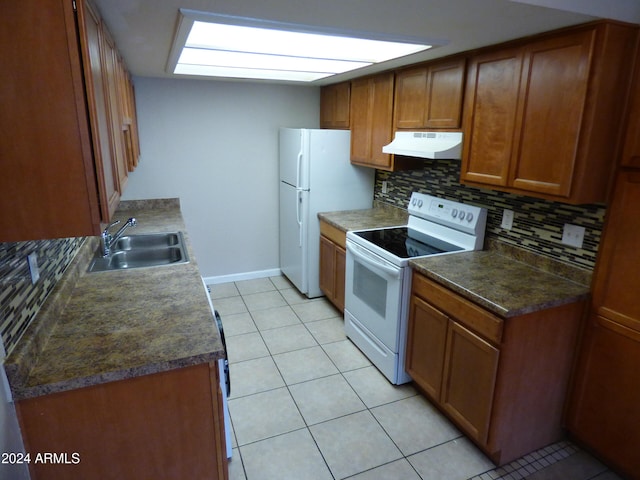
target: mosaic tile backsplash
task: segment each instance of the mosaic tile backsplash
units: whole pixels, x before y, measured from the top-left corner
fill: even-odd
[[[411,193],[415,191],[482,206],[488,208],[487,236],[497,238],[506,243],[588,270],[594,268],[606,208],[602,205],[587,205],[575,206],[460,185],[459,180],[460,161],[447,160],[427,160],[423,169],[393,173],[376,171],[375,200],[406,209]],[[8,354],[40,308],[77,253],[84,239],[80,237],[56,240],[43,240],[13,243],[0,243],[0,335]],[[564,222],[586,227],[583,249],[572,248],[561,243]],[[40,280],[32,286],[26,256],[33,252],[37,252],[40,271]],[[506,208],[515,211],[513,227],[510,231],[501,228],[502,211]],[[387,181],[387,193],[382,193],[382,181]]]
[[[415,191],[457,201],[482,206],[488,208],[487,237],[496,237],[501,241],[584,269],[593,270],[595,263],[603,225],[605,212],[605,205],[570,205],[496,191],[465,186],[459,183],[460,171],[460,161],[448,160],[425,160],[424,169],[400,172],[376,172],[375,200],[403,208],[407,207],[411,193]],[[564,223],[585,227],[584,248],[578,249],[561,243]],[[509,231],[501,228],[503,209],[514,210],[513,228]],[[382,193],[382,181],[387,181],[387,193]]]
[[[68,239],[44,240],[10,243],[0,243],[0,334],[8,355],[22,334],[45,301],[47,296],[54,288],[77,253],[84,238],[66,238]],[[37,254],[40,278],[36,283],[32,285],[30,273],[26,258],[33,252]]]

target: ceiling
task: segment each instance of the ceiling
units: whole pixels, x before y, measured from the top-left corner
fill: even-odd
[[[384,36],[408,36],[431,40],[442,45],[428,51],[314,82],[313,85],[322,85],[404,65],[437,58],[541,32],[602,18],[609,18],[640,24],[640,0],[500,0],[199,0],[94,0],[117,44],[131,73],[136,76],[159,77],[184,77],[167,73],[166,67],[179,17],[178,11],[182,8],[214,13],[337,29],[343,31],[367,32]]]

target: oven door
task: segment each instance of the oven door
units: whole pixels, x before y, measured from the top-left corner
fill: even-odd
[[[345,299],[345,310],[377,340],[383,344],[392,352],[398,352],[403,276],[404,269],[389,262],[363,247],[347,239],[346,272]]]

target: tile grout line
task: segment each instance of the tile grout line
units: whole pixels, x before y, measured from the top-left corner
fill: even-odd
[[[338,373],[290,384],[285,379],[263,335],[263,331],[259,328],[247,303],[244,296],[251,293],[242,293],[234,281],[234,285],[257,331],[232,336],[239,336],[251,333],[258,333],[267,350],[267,355],[234,363],[240,363],[261,358],[270,358],[275,366],[277,371],[305,426],[296,429],[251,442],[240,446],[233,430],[237,450],[245,477],[249,480],[241,453],[241,448],[258,442],[299,431],[306,430],[310,436],[331,476],[336,478],[309,427],[324,423],[356,413],[367,411],[401,454],[400,458],[347,477],[349,478],[394,462],[404,459],[419,478],[422,478],[415,468],[371,410],[378,407],[391,404],[419,395],[417,391],[409,397],[398,399],[373,407],[369,407],[351,384],[335,362],[309,328],[306,324],[327,319],[321,319],[305,322],[296,311],[288,299],[283,295],[282,290],[269,278],[270,283],[275,288],[269,291],[278,293],[314,341],[313,347],[298,348],[292,351],[297,351],[311,348],[320,347],[336,369]],[[309,425],[291,391],[290,386],[303,384],[323,378],[339,375],[364,406],[364,409]],[[526,479],[531,475],[567,458],[581,450],[567,439],[555,443],[539,449],[509,463],[486,471],[468,478],[468,480],[511,480]],[[412,454],[417,454],[456,440],[465,436],[462,434],[455,438]],[[240,396],[232,399],[246,398],[256,393]],[[349,372],[366,368],[370,365],[349,370]],[[344,340],[335,340],[325,344],[339,343]],[[269,330],[288,327],[294,325],[284,325]],[[284,387],[276,387],[264,391],[273,391]],[[267,293],[267,291],[257,291],[252,293]]]

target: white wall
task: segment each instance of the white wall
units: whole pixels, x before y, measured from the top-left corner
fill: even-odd
[[[0,366],[0,453],[23,453],[25,451],[16,414],[15,405],[11,399],[11,395],[7,377],[4,368]],[[30,478],[27,464],[0,463],[0,480],[27,480]],[[0,363],[1,365],[5,357],[5,350],[3,342],[0,339]]]
[[[142,155],[138,167],[131,175],[122,200],[153,198],[180,197],[183,214],[203,277],[215,277],[276,269],[279,265],[278,241],[278,130],[279,126],[317,128],[319,120],[319,88],[234,82],[140,78],[134,78]]]

